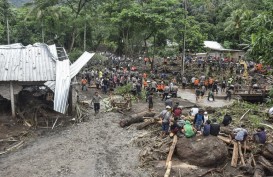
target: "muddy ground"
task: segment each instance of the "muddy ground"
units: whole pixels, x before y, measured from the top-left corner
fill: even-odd
[[[147,171],[139,168],[138,158],[139,148],[132,145],[132,140],[145,130],[141,131],[137,131],[132,127],[129,129],[124,129],[120,128],[118,122],[123,116],[122,114],[110,112],[106,113],[100,113],[95,117],[92,109],[88,108],[90,116],[88,121],[70,126],[65,128],[57,128],[52,131],[44,130],[35,131],[35,138],[32,138],[19,150],[0,157],[0,166],[1,176],[10,177],[41,176],[46,177],[58,176],[99,177],[118,176],[116,177],[139,176],[149,176]],[[90,97],[90,91],[89,93],[85,93],[87,97]]]

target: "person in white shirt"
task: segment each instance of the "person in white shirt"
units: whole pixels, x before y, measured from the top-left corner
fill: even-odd
[[[192,116],[194,116],[199,112],[199,108],[191,108],[190,112],[188,113]]]
[[[204,122],[208,122],[206,121],[209,120],[208,112],[204,112]]]

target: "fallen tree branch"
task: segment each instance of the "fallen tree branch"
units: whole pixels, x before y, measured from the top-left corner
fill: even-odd
[[[240,122],[250,110],[249,108],[241,117],[239,120]]]
[[[262,125],[263,125],[268,127],[272,129],[273,131],[273,127],[270,125],[262,123],[259,124]]]
[[[17,149],[21,147],[24,143],[24,141],[20,141],[20,142],[10,147],[4,151],[2,152],[0,152],[0,156],[1,155],[5,154],[15,149]]]

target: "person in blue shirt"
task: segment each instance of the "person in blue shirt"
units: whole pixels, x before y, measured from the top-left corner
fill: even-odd
[[[200,131],[201,130],[201,126],[202,126],[204,122],[204,118],[203,111],[199,110],[199,112],[195,115],[194,122],[193,122],[197,131]]]
[[[260,144],[265,144],[266,140],[266,134],[265,129],[264,127],[260,127],[256,130],[258,131],[254,134],[253,135],[253,139],[255,143]]]
[[[245,141],[248,134],[247,130],[243,127],[245,127],[245,125],[241,125],[241,126],[242,127],[233,129],[234,135],[233,135],[235,139],[235,140],[240,141]]]
[[[207,136],[210,135],[210,125],[211,121],[209,120],[207,120],[203,128],[203,136]]]

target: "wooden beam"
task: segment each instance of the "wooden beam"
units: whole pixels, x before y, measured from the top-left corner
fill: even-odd
[[[10,85],[10,93],[11,97],[9,98],[11,98],[11,102],[12,116],[14,119],[16,117],[15,110],[15,104],[14,95],[13,84],[11,80]]]
[[[170,175],[172,163],[172,161],[169,161],[168,164],[167,169],[165,173],[164,177],[169,177]]]
[[[246,165],[245,162],[242,151],[241,147],[241,143],[239,141],[238,144],[238,148],[241,161],[244,167]]]
[[[232,144],[234,145],[232,158],[231,165],[233,167],[237,167],[238,157],[238,144],[239,143],[235,142]]]
[[[170,148],[168,156],[166,162],[166,167],[167,167],[172,158],[173,153],[177,143],[177,135],[174,135],[173,142]]]

